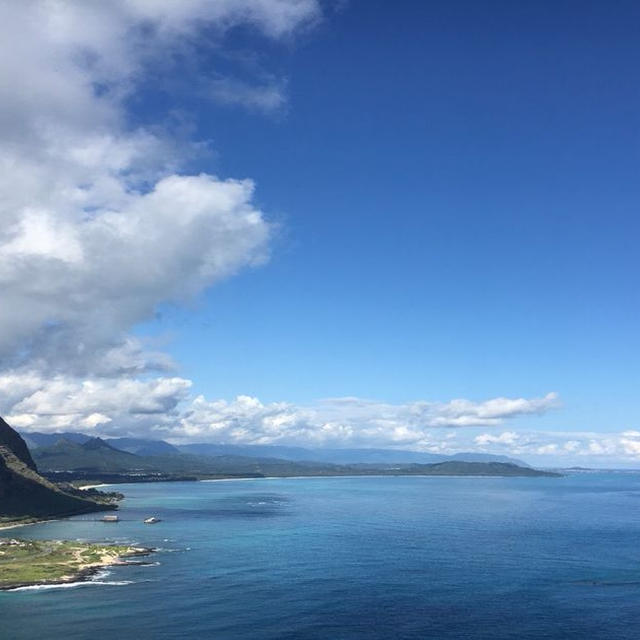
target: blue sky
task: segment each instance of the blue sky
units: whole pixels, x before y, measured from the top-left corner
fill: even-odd
[[[550,426],[611,430],[639,425],[640,415],[635,398],[639,380],[637,212],[639,107],[637,26],[639,9],[635,3],[617,3],[615,11],[600,3],[403,3],[390,12],[388,2],[350,3],[296,43],[264,52],[264,66],[282,70],[288,79],[286,109],[272,113],[197,104],[198,137],[211,138],[219,154],[202,162],[201,169],[256,180],[258,202],[282,227],[269,264],[211,289],[195,310],[164,311],[159,328],[177,332],[171,349],[202,393],[228,396],[247,392],[269,400],[308,402],[319,397],[353,395],[403,402],[420,398],[531,396],[557,390],[565,407],[543,421]]]
[[[464,2],[263,0],[161,2],[152,7],[142,0],[120,0],[107,7],[94,3],[55,12],[44,2],[6,7],[6,54],[13,92],[25,100],[5,100],[5,124],[0,129],[17,171],[0,188],[13,193],[12,184],[52,184],[50,191],[16,200],[0,211],[9,232],[0,238],[0,275],[7,284],[5,299],[25,313],[0,312],[0,410],[23,429],[80,429],[194,440],[493,450],[541,460],[636,465],[640,450],[638,295],[638,136],[640,121],[638,3],[629,2]],[[33,46],[9,39],[28,24]],[[149,396],[144,407],[114,398]],[[322,398],[354,398],[328,407]]]

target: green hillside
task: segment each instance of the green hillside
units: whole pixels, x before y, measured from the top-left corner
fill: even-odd
[[[111,505],[99,504],[90,499],[68,493],[40,475],[23,439],[0,417],[0,521],[24,518],[35,518],[76,514],[106,509],[115,508]]]
[[[33,455],[38,467],[43,471],[74,470],[90,470],[110,472],[122,472],[142,469],[148,467],[139,456],[113,448],[100,438],[93,438],[82,444],[61,438],[52,446],[34,449]]]
[[[327,476],[350,475],[461,475],[484,476],[536,476],[555,475],[511,463],[450,461],[431,464],[336,464],[307,461],[293,461],[285,459],[234,455],[200,456],[183,453],[147,456],[134,454],[119,450],[99,438],[93,438],[81,444],[62,439],[51,446],[36,448],[32,452],[40,470],[52,477],[65,477],[61,472],[74,472],[74,479],[91,478],[98,480],[105,475],[121,474],[129,479],[132,473],[152,479],[153,474],[200,477],[221,476]]]

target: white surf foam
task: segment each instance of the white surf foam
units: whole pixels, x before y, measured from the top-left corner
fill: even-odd
[[[20,587],[8,590],[9,592],[26,591],[35,591],[57,589],[65,589],[78,587],[95,585],[108,586],[123,586],[133,584],[133,581],[111,581],[91,580],[89,581],[82,581],[57,584],[43,585],[36,585]]]

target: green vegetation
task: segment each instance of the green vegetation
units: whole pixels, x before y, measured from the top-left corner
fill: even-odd
[[[40,521],[40,519],[35,517],[28,516],[20,517],[10,517],[0,516],[0,530],[13,527],[36,523]]]
[[[69,482],[141,482],[203,479],[207,478],[365,475],[443,475],[466,476],[551,476],[556,474],[532,469],[509,459],[493,460],[467,460],[457,459],[422,462],[414,461],[357,463],[351,462],[336,463],[313,460],[296,460],[255,455],[236,455],[225,453],[202,455],[182,452],[163,441],[137,441],[133,439],[122,439],[123,446],[136,446],[136,453],[120,450],[100,438],[89,438],[83,442],[78,442],[79,434],[68,434],[53,443],[33,448],[31,454],[46,477],[56,482],[63,480]],[[256,453],[255,448],[236,447],[233,451]],[[363,456],[361,449],[344,455]],[[258,451],[280,451],[276,448],[264,447]],[[212,452],[226,450],[213,444]],[[43,440],[39,438],[44,443],[51,443],[51,435]],[[154,455],[143,453],[153,449]],[[399,451],[399,456],[408,454]]]
[[[35,449],[33,453],[39,469],[48,471],[59,469],[71,470],[76,469],[89,469],[99,471],[125,471],[137,468],[145,468],[144,459],[133,454],[113,448],[103,440],[99,438],[94,438],[82,444],[63,439],[48,447]]]
[[[112,502],[106,501],[99,503],[89,496],[70,487],[60,487],[40,475],[23,439],[0,417],[0,518],[7,520],[18,520],[24,518],[47,518],[117,508]]]
[[[336,465],[313,463],[299,463],[280,460],[265,460],[222,457],[224,459],[210,458],[206,465],[194,466],[191,476],[149,472],[123,473],[103,473],[95,471],[64,471],[46,474],[49,478],[71,482],[83,482],[87,484],[147,482],[192,481],[207,479],[255,478],[268,477],[363,476],[380,476],[416,475],[425,476],[484,476],[507,477],[560,477],[558,473],[538,470],[509,463],[464,462],[454,461],[433,464],[355,465]]]
[[[538,477],[559,475],[507,462],[452,460],[428,464],[414,462],[400,463],[341,464],[313,461],[297,461],[275,458],[233,455],[201,456],[181,452],[155,455],[140,455],[118,450],[100,438],[91,438],[81,443],[63,438],[51,446],[37,447],[32,451],[34,462],[22,438],[5,423],[0,421],[0,519],[15,520],[22,518],[50,518],[92,511],[116,508],[115,502],[122,496],[114,493],[106,494],[91,489],[83,491],[70,483],[91,483],[145,482],[179,480],[184,481],[213,478],[317,476],[395,475],[506,476]],[[36,471],[36,462],[43,475]]]
[[[21,540],[0,537],[0,589],[7,589],[38,584],[52,584],[76,581],[80,579],[85,579],[101,567],[122,563],[121,558],[148,554],[151,550],[121,545],[108,545],[61,541]]]
[[[440,463],[427,465],[410,465],[402,471],[403,475],[458,476],[486,476],[509,477],[561,477],[560,473],[539,470],[510,463],[494,462],[476,462],[449,461]]]

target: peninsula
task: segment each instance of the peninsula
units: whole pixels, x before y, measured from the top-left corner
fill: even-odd
[[[0,590],[9,590],[28,586],[43,585],[65,584],[89,580],[93,576],[101,569],[111,566],[129,564],[125,558],[149,555],[154,550],[135,546],[96,544],[67,541],[22,540],[16,539],[0,538]]]

